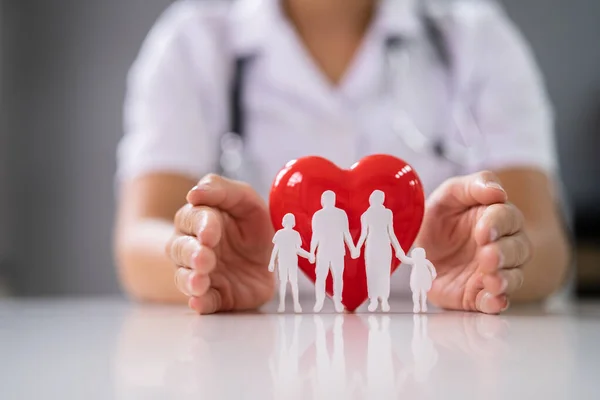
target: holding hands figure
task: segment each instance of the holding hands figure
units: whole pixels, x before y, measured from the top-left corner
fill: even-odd
[[[431,288],[433,280],[437,277],[436,269],[430,261],[426,259],[426,251],[422,248],[414,248],[411,253],[412,257],[408,257],[403,254],[399,254],[401,261],[412,266],[412,271],[410,277],[410,287],[413,294],[413,312],[415,313],[427,311],[427,293]]]
[[[333,298],[336,311],[343,312],[344,308],[342,300],[345,247],[349,247],[352,257],[357,251],[350,235],[348,218],[345,211],[336,207],[336,194],[329,190],[322,193],[321,201],[322,208],[315,213],[312,218],[312,236],[310,250],[310,254],[316,254],[316,301],[313,312],[320,312],[324,304],[326,279],[331,269],[333,281]]]
[[[353,258],[357,258],[363,245],[366,241],[365,250],[365,261],[367,278],[368,294],[370,301],[368,310],[372,312],[376,310],[380,299],[383,312],[388,312],[390,308],[389,304],[391,267],[392,257],[390,245],[395,249],[396,255],[399,259],[404,253],[394,232],[392,211],[384,207],[385,194],[379,190],[374,190],[369,199],[370,206],[361,217],[361,235],[356,246],[356,252],[352,254]]]
[[[276,262],[277,264],[280,283],[279,289],[280,301],[278,312],[285,312],[285,296],[287,283],[289,282],[291,286],[294,303],[294,311],[297,313],[302,312],[298,297],[298,255],[307,259],[312,263],[316,262],[314,255],[302,249],[302,240],[300,234],[293,229],[295,225],[295,218],[293,214],[289,213],[284,216],[282,221],[283,229],[276,232],[273,238],[274,247],[271,256],[269,267],[269,272],[274,272]]]

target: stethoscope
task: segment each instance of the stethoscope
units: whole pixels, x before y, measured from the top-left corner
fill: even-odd
[[[411,45],[391,37],[386,44],[385,55],[385,82],[388,94],[391,98],[393,112],[391,126],[394,135],[398,138],[411,150],[417,154],[428,154],[438,159],[446,161],[458,167],[464,167],[478,154],[482,151],[483,137],[476,120],[470,108],[461,101],[461,95],[457,91],[458,84],[454,80],[448,65],[444,65],[449,94],[449,102],[447,114],[440,118],[450,130],[454,131],[456,138],[452,139],[449,135],[427,136],[421,131],[407,112],[405,105],[411,95],[404,83],[408,81],[411,72],[412,50]]]
[[[427,155],[450,163],[458,168],[466,166],[472,158],[482,151],[482,135],[476,120],[470,108],[460,101],[462,96],[456,90],[457,85],[447,70],[449,86],[449,110],[442,120],[455,134],[456,138],[452,139],[448,135],[426,136],[417,126],[406,110],[405,104],[409,101],[405,83],[409,79],[411,71],[412,45],[396,38],[389,38],[385,44],[384,54],[385,60],[384,81],[386,90],[392,104],[391,129],[394,135],[416,154]],[[242,103],[241,99],[246,67],[251,58],[236,60],[232,92],[231,111],[233,115],[232,129],[221,137],[219,165],[222,173],[233,178],[242,178],[247,172],[248,167],[244,165],[243,131],[244,127]]]

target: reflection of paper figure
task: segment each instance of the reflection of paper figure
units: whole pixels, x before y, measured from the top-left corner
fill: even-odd
[[[336,207],[336,194],[332,191],[325,191],[321,198],[322,209],[318,210],[312,217],[312,236],[310,253],[314,255],[316,251],[316,280],[315,284],[316,300],[314,311],[318,312],[322,309],[325,297],[325,281],[331,269],[333,279],[333,296],[336,312],[343,312],[342,298],[345,246],[346,244],[353,254],[356,250],[349,231],[349,225],[347,215],[345,211]]]
[[[392,258],[391,245],[393,246],[398,257],[404,254],[394,232],[392,211],[384,207],[385,194],[379,190],[374,190],[369,198],[370,206],[361,217],[361,234],[356,247],[357,251],[353,256],[358,257],[358,253],[365,242],[365,261],[367,278],[368,294],[370,301],[368,310],[372,312],[376,310],[380,299],[382,306],[384,312],[391,310],[389,305],[391,265]]]
[[[364,390],[364,398],[372,399],[397,398],[401,388],[403,381],[395,376],[395,369],[393,359],[394,353],[392,349],[392,344],[390,332],[390,318],[386,316],[380,319],[370,315],[368,322],[369,322],[369,330],[367,366],[366,376],[367,380]]]
[[[295,225],[295,218],[293,214],[289,213],[284,216],[282,222],[283,228],[275,233],[273,240],[274,245],[269,266],[269,271],[273,272],[277,261],[280,284],[279,289],[280,302],[278,311],[282,313],[285,309],[285,301],[286,287],[289,280],[291,288],[294,304],[294,311],[298,313],[302,311],[298,298],[298,255],[309,259],[311,263],[314,262],[314,256],[302,249],[302,240],[300,234],[293,229]]]
[[[435,268],[431,262],[426,259],[426,254],[424,248],[414,248],[411,253],[411,257],[400,255],[401,261],[407,264],[412,265],[412,269],[410,277],[410,287],[413,294],[413,312],[427,312],[427,293],[431,288],[433,280],[436,278],[437,274]]]
[[[438,359],[438,353],[428,333],[428,317],[425,315],[415,315],[413,318],[414,322],[412,344],[412,351],[414,359],[414,378],[416,381],[421,383],[426,382],[431,371],[436,366]]]
[[[346,371],[346,364],[343,329],[344,316],[336,316],[333,329],[333,353],[331,357],[327,347],[327,332],[324,325],[323,319],[320,315],[315,315],[314,320],[316,331],[315,345],[316,351],[315,369],[312,372],[310,378],[312,386],[312,391],[313,399],[347,399],[354,398],[353,394],[356,393],[358,380],[354,379],[348,383]]]
[[[280,399],[284,400],[293,399],[304,399],[302,388],[304,379],[300,376],[298,367],[299,361],[298,337],[302,316],[294,316],[294,329],[291,342],[288,347],[286,336],[286,317],[281,316],[279,319],[279,341],[277,363],[272,358],[269,363],[273,386],[273,399],[277,400]]]

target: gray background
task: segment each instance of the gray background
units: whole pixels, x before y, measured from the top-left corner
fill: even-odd
[[[114,203],[113,176],[115,168],[115,147],[122,134],[121,112],[126,74],[148,29],[170,0],[2,0],[0,11],[0,86],[3,104],[0,108],[0,267],[17,294],[30,295],[75,294],[98,294],[118,292],[111,247]],[[596,0],[505,0],[506,7],[531,42],[547,79],[549,90],[557,110],[557,131],[564,179],[578,215],[598,215],[600,164],[597,159],[600,148],[600,3]],[[581,234],[587,234],[596,227],[582,225]]]

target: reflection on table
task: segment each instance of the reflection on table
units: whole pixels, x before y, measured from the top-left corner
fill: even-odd
[[[124,324],[117,349],[116,372],[117,389],[123,397],[151,395],[181,398],[236,398],[299,399],[338,398],[342,399],[379,398],[420,395],[435,397],[466,379],[472,379],[470,390],[474,397],[497,398],[488,391],[498,383],[497,367],[516,357],[506,342],[511,327],[503,317],[469,313],[441,313],[425,315],[399,314],[388,315],[338,314],[295,315],[259,314],[227,314],[201,317],[185,314],[162,313],[141,308],[133,312]]]

